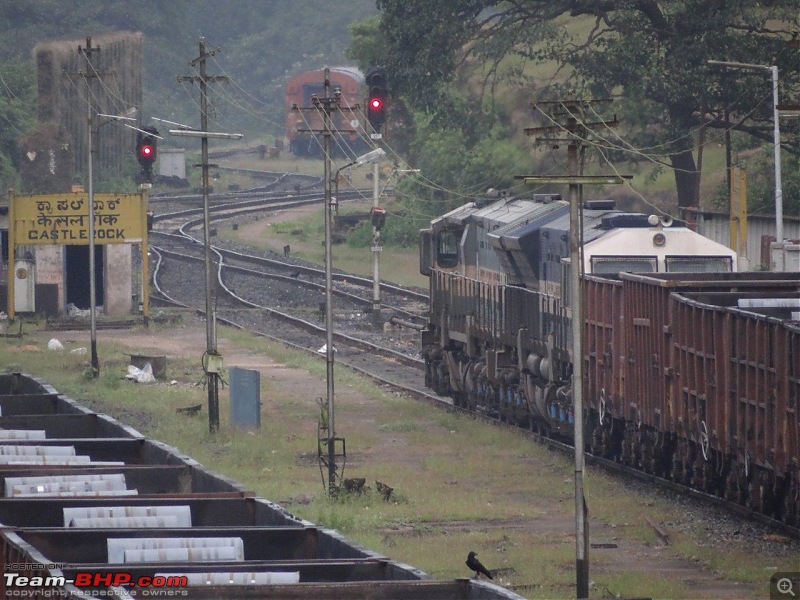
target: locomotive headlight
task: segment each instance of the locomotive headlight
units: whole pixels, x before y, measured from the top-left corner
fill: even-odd
[[[652,239],[654,246],[660,247],[665,245],[666,241],[666,235],[660,232],[655,234],[654,234]]]

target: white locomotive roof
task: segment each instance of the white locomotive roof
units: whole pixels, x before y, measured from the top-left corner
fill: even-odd
[[[591,273],[591,258],[599,256],[656,257],[661,265],[665,257],[717,257],[722,256],[730,257],[735,270],[737,253],[732,250],[685,227],[672,227],[664,228],[657,226],[645,228],[622,228],[607,230],[602,235],[584,244],[584,270]],[[665,234],[662,245],[656,245],[655,240],[659,233]]]

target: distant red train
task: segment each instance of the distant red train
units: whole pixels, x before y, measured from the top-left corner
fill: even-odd
[[[296,110],[292,107],[308,108],[313,106],[313,96],[322,98],[324,94],[324,68],[295,75],[286,83],[286,113],[287,135],[292,153],[298,157],[322,156],[322,137],[308,130],[319,130],[323,128],[323,111]],[[332,138],[332,152],[337,155],[354,157],[364,153],[370,148],[364,137],[363,116],[364,89],[365,77],[360,71],[352,67],[331,67],[330,71],[331,95],[337,89],[341,92],[340,109],[332,114],[332,124],[335,131],[340,132]]]

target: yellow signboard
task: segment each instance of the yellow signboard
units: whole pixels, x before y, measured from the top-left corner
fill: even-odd
[[[13,242],[18,245],[55,244],[89,245],[89,212],[88,195],[84,192],[28,196],[12,195],[9,199],[12,204],[10,208],[10,228],[13,233]],[[146,201],[144,196],[139,194],[94,194],[94,244],[142,243],[146,234]]]

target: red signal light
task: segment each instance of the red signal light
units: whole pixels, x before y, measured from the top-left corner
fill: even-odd
[[[159,139],[158,132],[155,128],[149,127],[145,127],[137,132],[135,154],[138,162],[141,167],[141,174],[137,177],[137,182],[142,183],[152,183],[152,168],[155,162],[157,155],[157,140]]]
[[[369,100],[369,105],[371,110],[377,111],[381,109],[383,106],[383,100],[379,97],[374,97]]]

